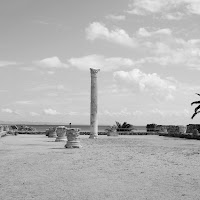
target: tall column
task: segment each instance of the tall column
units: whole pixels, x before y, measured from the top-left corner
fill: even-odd
[[[91,78],[91,96],[90,113],[90,137],[88,138],[94,139],[98,137],[98,120],[97,115],[98,97],[97,79],[97,73],[101,70],[99,69],[94,69],[90,68]]]

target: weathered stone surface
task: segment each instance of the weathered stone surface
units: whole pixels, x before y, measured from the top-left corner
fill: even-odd
[[[187,126],[179,126],[179,131],[181,134],[185,134],[187,129]]]
[[[189,133],[193,133],[193,132],[196,128],[200,133],[200,124],[191,124],[187,125],[187,131],[185,132]]]
[[[159,125],[153,123],[151,124],[147,124],[146,126],[147,132],[156,132],[156,129]]]
[[[0,125],[0,132],[3,132],[4,130],[4,129],[3,125]]]
[[[1,131],[0,134],[0,138],[6,136],[7,134],[7,132],[5,131]]]
[[[186,126],[170,125],[157,125],[154,127],[154,131],[158,132],[159,133],[163,133],[167,134],[168,132],[169,136],[171,134],[185,134],[186,132],[186,128],[187,130]]]
[[[97,73],[101,70],[99,69],[94,69],[90,68],[91,76],[91,97],[90,114],[90,137],[88,138],[94,139],[98,137],[98,120],[97,116],[98,108],[97,110],[98,102],[98,95],[97,78]]]
[[[3,125],[3,130],[8,132],[9,130],[9,126],[7,125]]]
[[[55,131],[57,135],[57,137],[55,141],[56,142],[66,142],[67,140],[66,131],[66,127],[64,126],[59,126],[55,129],[57,130]]]
[[[4,126],[2,125],[0,125],[0,138],[7,135],[7,131],[4,130]]]
[[[49,134],[49,129],[46,129],[45,131],[45,135],[48,136]]]
[[[119,136],[119,133],[116,131],[108,131],[107,134],[107,136]]]
[[[66,128],[67,142],[65,146],[67,148],[79,148],[81,147],[80,142],[78,138],[78,137],[80,134],[80,129],[76,128],[68,128],[67,130]]]
[[[48,133],[49,131],[48,137],[51,138],[56,138],[57,136],[56,131],[55,133],[55,128],[53,127],[54,128],[49,128],[49,129]]]
[[[195,137],[200,135],[198,130],[196,129],[194,129],[192,133],[193,137],[194,135]]]

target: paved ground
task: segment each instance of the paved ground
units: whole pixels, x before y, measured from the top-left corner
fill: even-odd
[[[19,135],[0,138],[0,200],[27,200],[31,199],[38,200],[109,200],[162,200],[200,200],[200,141],[175,138],[168,138],[156,136],[125,136],[113,137],[101,136],[96,140],[88,139],[88,136],[80,136],[80,140],[83,148],[79,149],[68,149],[64,148],[64,143],[53,142],[56,140],[42,135]]]

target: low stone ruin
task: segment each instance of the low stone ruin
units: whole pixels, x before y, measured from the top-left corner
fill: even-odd
[[[56,128],[54,127],[52,127],[48,129],[48,137],[51,138],[56,138],[57,136],[56,131],[55,133]]]
[[[187,125],[187,131],[185,132],[190,133],[194,133],[192,132],[196,129],[197,129],[199,133],[200,131],[200,124],[191,124]]]
[[[17,134],[13,128],[11,127],[13,126],[5,125],[0,125],[0,137],[3,137],[9,135],[17,135]]]
[[[57,135],[55,142],[66,142],[67,140],[66,132],[67,128],[64,126],[60,126],[56,127],[56,130],[55,131]]]
[[[78,138],[78,137],[80,134],[80,129],[76,128],[67,128],[66,131],[67,138],[67,142],[65,146],[67,148],[79,148],[81,147],[80,142]]]

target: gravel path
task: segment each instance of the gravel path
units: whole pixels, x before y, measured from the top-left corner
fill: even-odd
[[[196,140],[189,140],[177,138],[170,138],[155,136],[125,136],[113,137],[101,136],[96,140],[88,139],[89,136],[80,136],[80,140],[83,147],[79,149],[68,149],[64,148],[65,143],[61,142],[53,142],[56,140],[42,135],[19,135],[17,136],[8,136],[0,139],[0,200],[30,200],[28,199],[40,200],[124,200],[200,200],[200,141]]]

